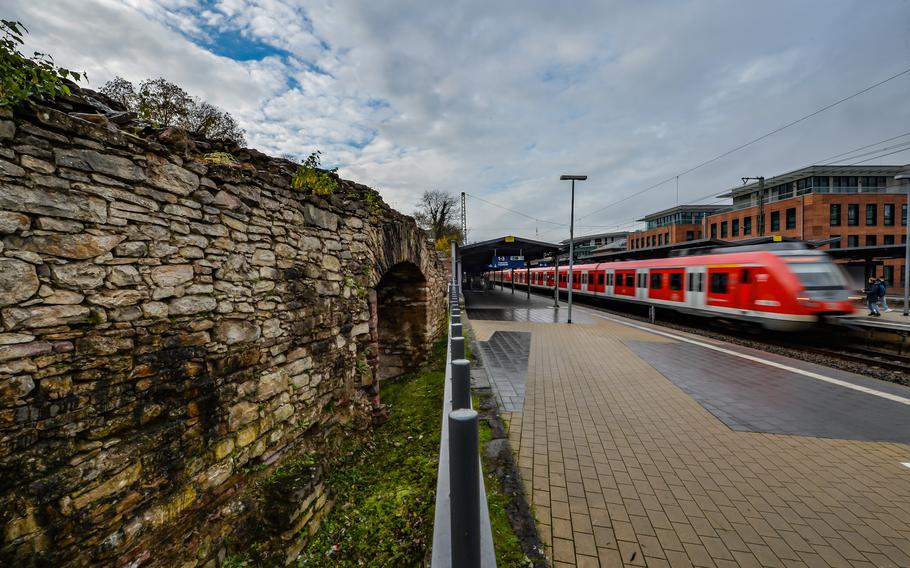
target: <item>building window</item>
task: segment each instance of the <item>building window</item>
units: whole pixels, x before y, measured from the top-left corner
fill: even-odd
[[[739,235],[739,223],[740,223],[739,219],[733,219],[732,222],[732,236],[734,237],[738,237]]]
[[[848,226],[859,226],[858,214],[859,216],[859,204],[848,204]]]
[[[716,239],[717,237],[717,223],[712,223],[711,226],[710,230],[710,234],[712,239]]]
[[[901,225],[906,227],[907,223],[907,205],[905,202],[901,207]]]
[[[835,193],[853,193],[858,192],[858,178],[855,176],[833,176],[833,187]]]
[[[830,207],[829,222],[830,226],[841,226],[841,204],[831,204]]]
[[[839,248],[840,248],[841,245],[840,240],[840,235],[829,235],[829,239],[838,239],[830,244],[830,248],[834,249]]]
[[[859,242],[858,235],[849,235],[848,238],[847,243],[847,247],[850,248],[854,248],[859,246]]]
[[[812,183],[813,187],[816,191],[827,192],[829,187],[830,178],[827,176],[815,176]]]
[[[812,178],[805,178],[797,181],[797,195],[804,195],[811,192],[812,184]]]
[[[894,217],[895,207],[893,203],[888,203],[883,205],[883,224],[886,226],[893,226],[895,221]]]
[[[877,225],[877,204],[872,203],[866,205],[866,226],[873,226]]]
[[[751,216],[743,217],[743,236],[747,236],[751,235],[752,229],[752,220]]]
[[[662,243],[663,236],[664,235],[661,234],[657,235],[657,245],[660,246],[664,243]]]
[[[670,239],[670,234],[668,231],[666,234],[665,232],[665,236],[664,240],[666,245],[667,245],[671,244]]]
[[[726,238],[728,235],[728,222],[726,221],[722,221],[721,224],[721,238]]]
[[[883,278],[889,286],[894,286],[894,267],[887,265],[883,267]]]
[[[687,231],[686,234],[686,239],[687,241],[691,241],[695,239],[695,235],[694,231]]]
[[[896,242],[895,241],[894,235],[884,235],[883,240],[883,245],[892,245]]]
[[[780,212],[778,211],[771,212],[770,229],[772,232],[780,230]]]
[[[876,235],[867,235],[865,239],[865,246],[876,246],[877,244],[877,240]]]
[[[786,211],[786,229],[791,230],[796,228],[796,208],[788,208]]]

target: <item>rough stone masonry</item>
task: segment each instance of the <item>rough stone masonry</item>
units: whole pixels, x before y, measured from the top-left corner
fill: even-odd
[[[13,112],[0,110],[0,508],[0,566],[215,566],[224,554],[221,544],[245,513],[242,495],[250,472],[274,467],[289,455],[321,447],[347,424],[367,425],[381,407],[375,378],[395,375],[418,363],[444,325],[446,267],[412,219],[389,209],[370,188],[340,179],[333,195],[321,197],[290,187],[296,164],[218,142],[191,140],[183,131],[146,126],[97,93],[79,91],[48,106],[27,105]],[[317,483],[298,497],[303,505],[288,521],[290,542],[306,534],[328,500]]]

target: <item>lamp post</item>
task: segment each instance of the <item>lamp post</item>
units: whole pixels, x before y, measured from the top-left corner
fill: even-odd
[[[567,323],[571,324],[573,280],[574,252],[574,191],[575,181],[583,181],[587,179],[587,175],[560,175],[560,181],[571,181],[571,196],[570,219],[570,233],[569,256],[568,283],[568,310]]]
[[[910,316],[910,183],[903,184],[907,189],[907,200],[906,204],[907,210],[906,238],[905,249],[904,278],[904,303],[903,316]],[[905,182],[910,181],[910,171],[906,171],[895,176],[895,180],[903,181]]]

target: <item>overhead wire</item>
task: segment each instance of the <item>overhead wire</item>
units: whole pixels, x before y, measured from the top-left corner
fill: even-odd
[[[632,198],[657,188],[677,178],[697,170],[780,132],[852,99],[904,75],[910,73],[910,67],[899,72],[825,106],[801,117],[787,123],[764,134],[748,141],[670,177],[586,214],[578,219],[586,218],[601,212],[606,209],[624,202]]]

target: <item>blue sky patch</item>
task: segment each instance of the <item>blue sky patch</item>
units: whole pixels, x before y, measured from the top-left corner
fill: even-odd
[[[260,60],[272,56],[286,57],[291,54],[287,51],[245,36],[238,30],[219,30],[211,29],[209,39],[202,45],[207,49],[218,55],[239,61]]]

